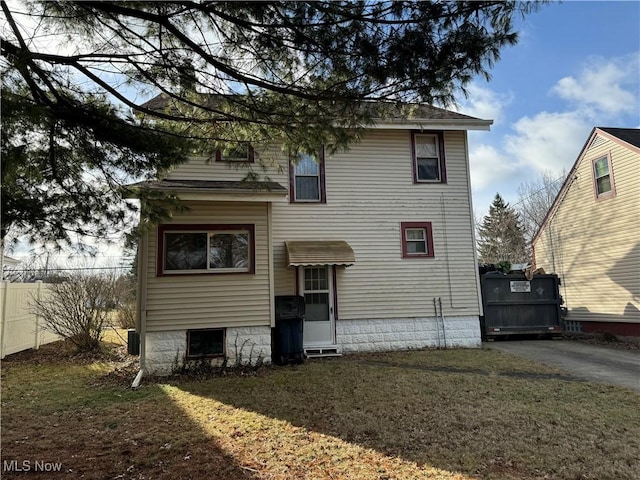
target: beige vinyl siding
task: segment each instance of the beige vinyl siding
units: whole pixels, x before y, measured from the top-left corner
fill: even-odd
[[[255,163],[243,162],[216,162],[214,158],[198,156],[190,158],[187,162],[176,166],[173,170],[166,172],[162,177],[168,180],[183,180],[187,179],[204,180],[212,180],[239,181],[243,180],[249,171],[254,170],[260,174],[269,176],[275,181],[279,181],[273,177],[285,178],[287,172],[280,168],[284,164],[281,149],[274,145],[269,146],[256,146],[254,151]]]
[[[442,297],[445,315],[479,315],[473,250],[472,225],[466,162],[466,132],[444,132],[448,184],[413,184],[410,131],[376,130],[363,138],[362,142],[351,146],[350,150],[326,157],[326,204],[273,204],[273,231],[276,294],[291,294],[295,292],[295,269],[286,267],[285,240],[345,240],[353,247],[357,262],[349,268],[337,268],[339,319],[365,319],[433,316],[433,297]],[[400,222],[432,222],[435,258],[402,259]]]
[[[640,194],[640,154],[603,136],[599,135],[579,160],[570,185],[551,220],[543,230],[535,246],[536,265],[550,272],[559,273],[563,283],[561,288],[566,304],[570,311],[569,320],[584,321],[611,321],[640,322]],[[610,153],[610,169],[613,173],[615,197],[595,199],[592,161]]]
[[[236,273],[157,276],[157,231],[150,232],[148,245],[147,292],[146,314],[148,331],[241,326],[270,326],[270,303],[268,249],[268,216],[266,203],[191,202],[187,213],[176,213],[171,223],[198,224],[255,224],[256,274]]]

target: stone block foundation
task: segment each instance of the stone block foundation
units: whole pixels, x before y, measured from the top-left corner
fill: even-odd
[[[433,317],[361,320],[338,320],[336,324],[337,349],[342,353],[403,350],[426,348],[479,348],[481,344],[479,320],[477,316],[446,317],[444,322]],[[226,329],[226,343],[227,363],[230,367],[237,363],[246,364],[260,362],[271,363],[271,329],[267,326],[260,327],[230,327]],[[147,332],[145,341],[146,351],[146,370],[149,375],[168,375],[177,366],[182,366],[185,357],[187,333],[186,329],[161,332]],[[221,364],[223,359],[213,360]]]
[[[187,330],[174,330],[159,332],[147,332],[145,340],[146,351],[145,360],[145,369],[148,374],[155,375],[169,375],[174,368],[182,366],[185,358],[187,343]],[[259,361],[266,363],[271,363],[271,328],[266,326],[258,327],[232,327],[226,328],[226,345],[227,365],[232,366],[237,363],[246,364],[255,364]],[[212,365],[222,364],[224,358],[212,359]]]
[[[338,320],[336,327],[337,342],[342,353],[374,351],[385,351],[427,348],[451,348],[455,347],[476,348],[481,347],[481,341],[479,321],[477,315],[467,317],[446,317],[443,324],[442,320],[437,321],[435,317],[359,320]]]

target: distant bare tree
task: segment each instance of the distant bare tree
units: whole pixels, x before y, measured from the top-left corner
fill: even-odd
[[[31,301],[32,311],[43,318],[45,329],[57,334],[73,343],[78,352],[93,352],[99,350],[104,327],[108,325],[110,310],[118,301],[118,280],[115,273],[85,274],[77,271],[66,276],[65,281],[49,285],[51,294]]]
[[[527,243],[530,244],[534,236],[540,228],[560,189],[563,181],[566,176],[566,170],[563,170],[560,176],[550,171],[545,171],[538,177],[521,183],[517,190],[518,196],[518,200],[514,206],[521,218]]]

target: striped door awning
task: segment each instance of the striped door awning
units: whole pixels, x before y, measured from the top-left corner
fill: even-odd
[[[327,265],[349,266],[355,264],[355,253],[349,244],[344,241],[286,241],[287,261],[288,266],[304,266]]]

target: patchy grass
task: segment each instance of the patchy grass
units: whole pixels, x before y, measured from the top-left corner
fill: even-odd
[[[2,364],[2,457],[4,466],[30,461],[29,478],[198,479],[401,479],[468,480],[474,478],[499,479],[634,479],[640,469],[640,396],[629,390],[578,381],[551,368],[489,350],[432,350],[351,356],[290,367],[266,368],[254,376],[229,376],[198,382],[183,379],[145,384],[135,392],[116,383],[101,381],[115,366],[108,361],[73,362],[57,359],[44,349],[29,359],[9,358]],[[35,462],[61,462],[60,473],[35,471]],[[23,478],[23,474],[5,469],[2,478]]]

